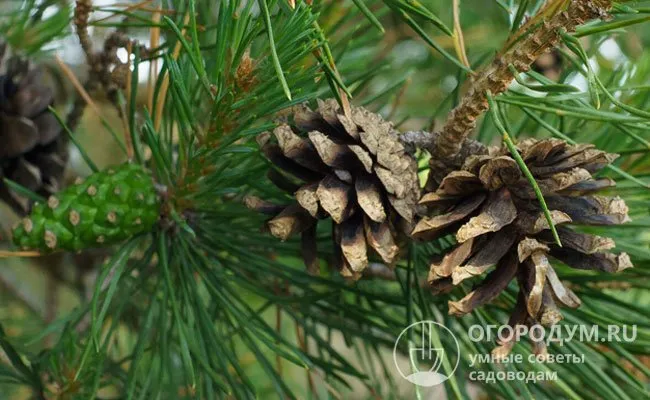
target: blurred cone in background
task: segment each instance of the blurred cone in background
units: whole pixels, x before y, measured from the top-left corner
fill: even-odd
[[[29,61],[15,55],[8,55],[6,43],[0,43],[0,177],[9,179],[45,197],[60,190],[68,156],[66,136],[62,134],[62,127],[48,109],[53,103],[54,93],[47,83],[42,69],[31,65]],[[8,204],[20,215],[27,213],[31,205],[29,200],[12,190],[0,180],[0,199]]]
[[[533,63],[532,68],[534,71],[539,73],[543,75],[553,81],[557,81],[559,80],[563,70],[563,61],[562,56],[559,50],[554,49],[549,52],[542,55]]]

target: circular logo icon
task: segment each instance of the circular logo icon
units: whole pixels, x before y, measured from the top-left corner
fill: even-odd
[[[403,378],[416,385],[426,387],[430,387],[438,385],[450,378],[458,367],[460,351],[459,344],[454,334],[446,327],[438,322],[426,320],[413,323],[402,331],[395,342],[393,357],[397,370]],[[401,354],[400,349],[407,350],[406,357],[397,357]]]

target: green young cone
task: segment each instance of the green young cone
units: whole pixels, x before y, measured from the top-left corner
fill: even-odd
[[[49,198],[46,204],[36,203],[30,215],[22,220],[13,230],[13,239],[15,244],[25,250],[38,250],[44,252],[59,250],[77,251],[88,248],[110,245],[151,229],[158,219],[160,206],[152,178],[139,164],[124,164],[93,174],[81,183],[73,185]]]

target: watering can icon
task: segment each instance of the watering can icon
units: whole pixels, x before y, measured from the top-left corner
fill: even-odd
[[[436,373],[440,368],[444,359],[445,351],[443,348],[432,347],[431,332],[433,327],[423,323],[423,328],[421,334],[421,340],[419,346],[409,346],[409,352],[412,360],[419,360],[423,363],[427,363],[431,367],[424,371],[421,371],[416,363],[415,367],[418,372],[425,372]]]
[[[401,377],[416,385],[424,387],[430,387],[441,384],[451,377],[457,368],[460,357],[460,346],[453,332],[439,322],[428,320],[423,320],[411,324],[404,329],[397,338],[393,350],[393,359],[397,371]],[[400,361],[400,342],[408,351],[409,360]]]
[[[431,387],[443,382],[449,377],[438,372],[442,365],[445,355],[445,349],[433,346],[432,335],[432,331],[436,325],[424,323],[422,325],[421,336],[419,344],[409,343],[409,354],[412,360],[417,360],[420,362],[412,362],[414,371],[405,378],[409,381],[420,386]],[[419,364],[427,365],[427,369],[421,370],[419,369]]]

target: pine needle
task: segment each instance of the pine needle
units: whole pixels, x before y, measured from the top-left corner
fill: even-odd
[[[90,169],[94,172],[98,172],[99,169],[90,156],[76,139],[73,134],[63,120],[59,115],[54,108],[50,107],[49,106],[49,110],[64,130],[73,144],[78,150],[84,160]]]
[[[269,9],[268,10],[268,5],[266,0],[258,0],[258,2],[262,11],[267,32],[270,46],[271,55],[276,74],[281,84],[284,91],[286,97],[290,100],[292,100],[292,96],[281,65],[275,44]]]
[[[44,255],[36,251],[12,251],[0,250],[0,258],[15,258],[13,257],[28,258],[39,257]]]
[[[119,140],[119,138],[103,115],[100,109],[88,93],[72,71],[57,54],[54,58],[61,70],[73,86],[79,95],[96,115],[100,120],[102,124],[115,140],[121,149],[126,155],[126,149],[123,142]]]
[[[124,110],[120,113],[123,126],[123,130],[124,142],[126,146],[128,159],[132,160],[134,156],[134,152],[133,143],[131,136],[130,126],[126,112]],[[126,85],[125,92],[127,96],[126,103],[126,110],[130,109],[131,105],[136,100],[131,97],[132,83],[132,74],[128,72],[126,79]],[[133,49],[131,40],[127,45],[127,62],[130,66],[131,60],[130,62]],[[137,81],[134,85],[138,85]]]
[[[469,69],[471,69],[469,61],[466,52],[463,34],[460,22],[460,0],[453,0],[453,8],[452,6],[454,24],[453,27],[453,32],[454,46],[458,57],[461,62]]]
[[[152,58],[149,63],[149,76],[147,82],[147,109],[151,112],[153,112],[154,84],[157,78],[158,68],[158,62],[157,58]],[[150,48],[158,48],[160,41],[160,18],[161,20],[160,6],[158,6],[157,11],[153,13],[151,17],[153,25],[150,30]]]
[[[101,117],[101,112],[99,108],[87,92],[84,87],[79,81],[75,75],[72,71],[63,61],[57,54],[54,57],[59,67],[64,74],[69,80],[77,92],[84,100],[89,107],[95,112],[97,116]]]
[[[551,215],[542,193],[534,177],[523,160],[510,136],[503,125],[498,115],[497,106],[491,93],[487,91],[486,95],[493,123],[497,129],[502,135],[503,140],[513,157],[531,185],[539,202],[555,241],[558,246],[563,247]]]
[[[157,132],[160,127],[162,119],[162,114],[163,114],[166,96],[169,88],[169,74],[167,71],[164,76],[156,104],[156,108],[154,116],[154,127]],[[180,54],[182,45],[179,40],[175,46],[172,55],[172,60],[177,60]],[[186,13],[184,17],[183,23],[184,28],[189,23],[190,18],[190,14]],[[183,28],[182,35],[185,35],[187,29]]]
[[[126,7],[123,12],[142,11],[146,11],[146,6],[153,2],[153,0],[144,0],[135,4],[131,4],[127,6],[126,4],[117,4],[101,7],[103,8],[116,7]],[[107,16],[93,21],[88,24],[94,24],[108,20],[118,15],[117,13],[113,13]]]
[[[47,199],[40,195],[27,188],[22,185],[7,178],[3,178],[4,184],[14,191],[20,194],[33,201],[37,202],[46,203]]]
[[[381,23],[368,7],[365,5],[364,0],[352,0],[359,9],[370,22],[374,26],[383,34],[385,30]]]
[[[501,54],[505,53],[513,44],[519,40],[538,24],[560,12],[569,0],[549,0],[536,14],[522,25],[514,34],[510,36],[508,40],[504,45],[500,53]]]

